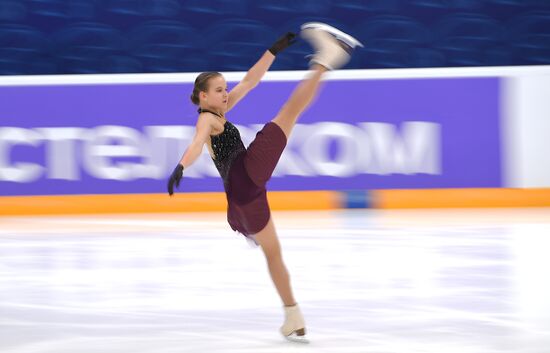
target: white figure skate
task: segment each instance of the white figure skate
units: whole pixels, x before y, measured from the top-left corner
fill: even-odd
[[[291,341],[302,343],[310,343],[305,336],[306,332],[304,319],[297,303],[296,305],[292,306],[284,306],[285,316],[285,321],[280,330],[284,337]]]
[[[311,44],[315,51],[313,57],[310,62],[310,65],[317,64],[321,65],[330,70],[335,70],[345,65],[350,59],[351,54],[357,46],[363,46],[357,39],[327,24],[318,22],[305,23],[301,27],[301,36]]]

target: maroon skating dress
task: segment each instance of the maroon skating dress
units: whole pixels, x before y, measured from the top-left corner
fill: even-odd
[[[246,236],[256,234],[266,226],[270,217],[270,211],[266,195],[266,184],[273,172],[286,145],[286,136],[280,127],[272,122],[266,124],[257,134],[253,142],[246,149],[241,139],[238,129],[230,122],[226,120],[223,133],[211,137],[211,143],[214,154],[213,161],[223,180],[228,203],[227,220],[232,229]]]

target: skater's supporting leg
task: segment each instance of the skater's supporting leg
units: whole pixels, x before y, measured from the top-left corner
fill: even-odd
[[[288,272],[285,266],[282,258],[281,249],[272,219],[270,219],[266,227],[261,231],[255,235],[256,242],[261,246],[267,261],[270,274],[274,284],[284,304],[285,314],[285,320],[280,330],[283,335],[287,337],[293,335],[302,337],[306,333],[304,320],[300,309],[293,296]]]
[[[289,274],[283,261],[280,245],[272,219],[271,218],[265,228],[255,235],[255,240],[261,247],[265,255],[270,274],[273,282],[281,299],[285,306],[291,306],[296,304],[291,288]]]

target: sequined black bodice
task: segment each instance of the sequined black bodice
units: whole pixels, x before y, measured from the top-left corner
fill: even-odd
[[[213,161],[221,176],[224,181],[224,185],[227,181],[228,175],[231,166],[234,160],[238,155],[246,150],[241,138],[238,129],[233,124],[228,121],[226,121],[223,132],[219,135],[211,136],[211,144],[214,155]]]

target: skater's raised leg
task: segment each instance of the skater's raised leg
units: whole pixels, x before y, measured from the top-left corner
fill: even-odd
[[[352,52],[355,47],[361,45],[356,39],[332,27],[322,23],[307,23],[302,26],[301,36],[308,41],[315,51],[310,63],[310,72],[308,78],[300,82],[293,92],[290,97],[272,121],[278,125],[283,131],[288,139],[295,124],[300,115],[312,102],[318,90],[323,74],[329,70],[333,70],[341,67],[349,61]]]

